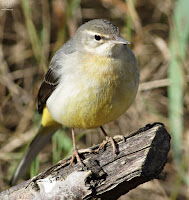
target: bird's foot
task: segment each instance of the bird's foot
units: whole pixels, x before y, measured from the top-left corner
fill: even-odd
[[[116,135],[112,138],[114,139],[117,140],[115,139],[123,140],[124,143],[126,140],[124,136],[122,135]]]
[[[74,148],[73,151],[72,158],[70,164],[71,167],[76,157],[77,162],[83,165],[83,162],[82,162],[77,149],[78,148]]]
[[[100,150],[103,149],[104,149],[105,145],[110,141],[113,148],[113,152],[114,158],[117,154],[117,152],[116,145],[112,137],[108,136],[106,136],[106,140],[102,140],[104,141],[102,142],[97,150],[97,152],[98,154]]]

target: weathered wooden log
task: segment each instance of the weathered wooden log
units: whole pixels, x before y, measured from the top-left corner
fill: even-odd
[[[164,167],[170,147],[170,136],[167,132],[163,124],[159,123],[149,124],[136,131],[129,136],[124,138],[116,137],[114,139],[116,143],[118,153],[114,157],[111,144],[105,145],[105,149],[100,150],[98,154],[96,151],[100,145],[97,145],[90,148],[80,154],[84,164],[84,166],[78,163],[74,164],[70,166],[71,157],[61,161],[57,164],[46,171],[31,179],[13,187],[1,193],[0,194],[0,199],[21,199],[25,200],[36,199],[71,199],[75,200],[82,199],[94,199],[113,200],[117,199],[122,195],[141,184],[155,178],[160,174]]]

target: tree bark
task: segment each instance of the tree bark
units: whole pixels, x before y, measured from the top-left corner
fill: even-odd
[[[150,125],[148,125],[134,132],[128,137],[123,138],[119,137],[113,137],[116,143],[117,155],[113,155],[112,147],[109,141],[105,146],[105,148],[101,150],[97,154],[96,150],[98,149],[99,145],[94,146],[80,153],[84,165],[75,162],[71,167],[70,165],[71,157],[61,161],[57,164],[46,171],[31,179],[13,187],[1,193],[0,194],[0,199],[21,199],[26,200],[35,199],[71,199],[75,200],[84,199],[94,199],[113,200],[118,199],[121,195],[125,194],[134,188],[143,183],[158,177],[165,165],[170,147],[170,136],[167,132],[163,124],[159,123],[155,123]]]

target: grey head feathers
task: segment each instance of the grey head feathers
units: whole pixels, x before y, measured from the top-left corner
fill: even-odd
[[[99,33],[106,35],[108,34],[112,34],[119,35],[119,31],[118,27],[113,24],[110,22],[106,20],[100,19],[96,19],[89,21],[79,27],[76,33],[77,35],[77,32],[80,32],[84,30],[87,30]]]

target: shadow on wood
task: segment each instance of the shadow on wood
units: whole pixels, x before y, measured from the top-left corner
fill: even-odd
[[[59,163],[49,169],[45,172],[40,174],[32,179],[15,186],[1,193],[0,194],[0,199],[55,199],[94,199],[113,200],[117,199],[122,195],[141,184],[155,178],[160,174],[164,167],[170,147],[170,136],[167,132],[163,124],[159,123],[153,123],[145,126],[124,139],[116,136],[114,139],[116,143],[118,152],[117,156],[113,157],[112,146],[108,143],[105,148],[98,153],[95,153],[99,146],[99,145],[94,146],[80,153],[81,157],[83,160],[84,166],[78,163],[69,166],[71,157],[59,162]]]

